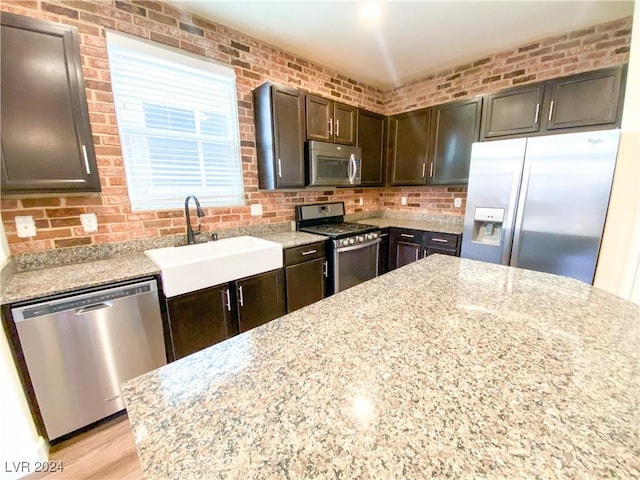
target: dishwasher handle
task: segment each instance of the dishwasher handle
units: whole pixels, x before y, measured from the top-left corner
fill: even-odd
[[[105,301],[107,302],[102,302],[88,306],[75,309],[75,315],[81,315],[92,312],[94,311],[112,307],[114,302],[109,301]]]

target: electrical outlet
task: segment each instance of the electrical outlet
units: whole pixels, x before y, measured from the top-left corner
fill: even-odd
[[[85,233],[97,232],[98,226],[97,217],[95,213],[88,213],[86,214],[81,214],[80,217],[81,223],[83,227]]]
[[[460,208],[462,204],[462,199],[460,198],[454,198],[454,208]]]
[[[364,202],[363,201],[363,197],[360,197],[358,203],[361,207],[362,206]]]
[[[406,205],[407,203],[407,197],[401,197],[401,205]]]
[[[252,204],[251,207],[251,215],[254,216],[261,216],[263,212],[263,209],[261,204]]]
[[[16,216],[15,221],[18,238],[27,238],[36,236],[36,228],[34,220],[32,216]]]

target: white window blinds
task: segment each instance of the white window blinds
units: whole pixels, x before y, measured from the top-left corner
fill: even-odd
[[[185,53],[155,45],[123,35],[107,32],[108,53],[112,86],[130,201],[133,211],[181,208],[186,196],[195,194],[203,206],[242,205],[243,201],[242,169],[240,156],[235,76],[233,69]]]

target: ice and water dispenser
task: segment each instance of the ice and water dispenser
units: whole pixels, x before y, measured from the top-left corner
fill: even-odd
[[[501,244],[503,233],[504,209],[500,208],[495,208],[477,207],[475,210],[474,221],[472,233],[472,242],[497,246]]]

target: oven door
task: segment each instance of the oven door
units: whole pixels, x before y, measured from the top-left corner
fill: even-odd
[[[375,278],[378,274],[378,259],[380,238],[367,243],[345,247],[334,248],[333,253],[333,294],[344,290],[363,282]]]

